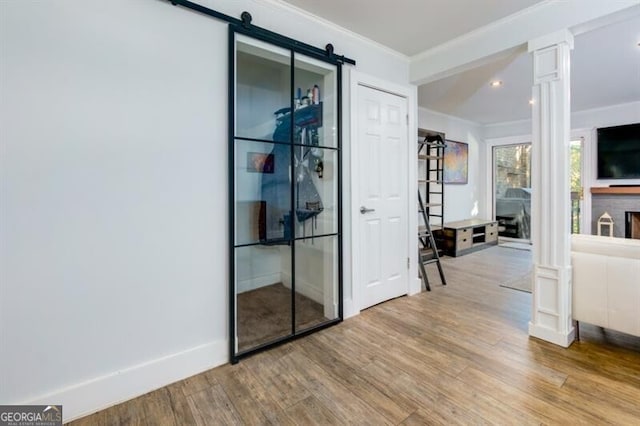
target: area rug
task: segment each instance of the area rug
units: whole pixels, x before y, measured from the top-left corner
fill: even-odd
[[[532,279],[531,272],[526,272],[528,273],[516,277],[511,279],[504,283],[500,283],[500,287],[503,287],[525,292],[531,293]]]

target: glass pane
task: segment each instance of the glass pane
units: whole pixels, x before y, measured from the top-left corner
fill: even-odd
[[[337,147],[337,134],[336,130],[337,124],[337,80],[335,67],[299,54],[295,54],[294,87],[294,105],[295,109],[294,120],[295,124],[294,131],[294,142],[314,146]]]
[[[582,139],[570,141],[570,174],[571,196],[571,232],[576,234],[580,233],[580,220],[581,204],[583,196],[582,176]]]
[[[260,346],[293,336],[294,332],[311,328],[337,318],[340,304],[338,296],[338,236],[319,236],[338,233],[338,162],[337,67],[302,55],[295,55],[295,64],[292,70],[293,52],[240,34],[235,34],[232,96],[234,101],[233,148],[235,159],[232,168],[235,229],[233,233],[236,318],[232,326],[236,343],[236,353],[247,353]]]
[[[236,117],[235,136],[265,140],[272,140],[290,143],[290,114],[291,101],[291,55],[289,51],[249,38],[237,34],[236,49]]]
[[[338,240],[337,236],[313,238],[295,241],[295,272],[296,276],[295,287],[295,316],[296,332],[313,327],[338,317],[338,252],[337,248]]]
[[[531,201],[531,144],[518,144],[520,145],[498,146],[494,148],[494,156],[495,178],[494,182],[496,209],[496,219],[499,223],[499,235],[507,237],[530,239]]]
[[[289,246],[284,244],[267,246],[263,245],[235,248],[236,271],[236,310],[237,350],[241,352],[288,335],[292,334],[291,277],[291,250]]]
[[[330,234],[337,233],[338,214],[337,209],[338,190],[337,179],[337,151],[329,149],[305,146],[294,146],[295,180],[294,189],[296,238]]]
[[[240,245],[261,242],[266,243],[291,238],[291,229],[289,215],[291,204],[290,165],[290,145],[278,144],[240,140],[235,140],[235,244]]]

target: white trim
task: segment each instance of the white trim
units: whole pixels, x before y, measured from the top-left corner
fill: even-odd
[[[528,331],[530,336],[544,340],[566,348],[570,346],[575,339],[575,328],[572,326],[570,332],[566,334],[559,333],[554,330],[544,327],[536,325],[530,322],[529,324]]]
[[[60,389],[20,403],[25,405],[48,404],[60,404],[64,406],[63,419],[65,423],[107,408],[183,379],[224,364],[228,361],[228,340],[221,340],[200,345],[187,350],[144,362],[137,365],[120,370]]]
[[[353,261],[354,253],[352,213],[352,209],[355,202],[352,193],[352,186],[353,175],[351,151],[352,118],[351,114],[352,90],[352,73],[356,71],[351,67],[342,67],[342,127],[341,131],[342,179],[342,253],[343,319],[349,318],[358,314],[353,298],[354,288],[353,275],[354,265]]]
[[[560,43],[567,43],[570,49],[574,49],[574,37],[568,29],[564,29],[548,34],[539,37],[528,42],[528,52],[531,53],[535,51],[554,46]]]
[[[347,301],[345,296],[344,306],[350,305],[351,311],[345,310],[345,317],[355,315],[362,309],[363,301],[359,267],[361,260],[359,251],[360,233],[359,220],[360,216],[359,207],[357,202],[360,198],[359,177],[360,168],[359,164],[358,127],[358,87],[362,86],[392,94],[405,98],[407,103],[407,113],[409,118],[407,140],[410,147],[417,134],[417,87],[410,85],[400,85],[352,69],[350,73],[350,111],[351,123],[350,142],[351,188],[351,234],[352,248],[351,252],[352,268],[352,300]],[[417,196],[414,191],[409,190],[407,195],[408,253],[410,264],[407,276],[407,294],[411,295],[421,292],[421,282],[410,277],[417,277],[417,249],[418,245],[417,236],[417,215],[412,215],[410,207],[417,205]],[[417,157],[416,150],[408,149],[407,153],[409,166],[407,188],[415,188],[417,176]]]
[[[417,235],[418,225],[418,216],[415,210],[412,214],[412,206],[418,205],[417,189],[418,171],[417,144],[418,120],[418,90],[417,86],[410,86],[408,101],[408,108],[407,112],[409,116],[408,135],[408,139],[409,149],[407,150],[408,160],[408,187],[415,190],[409,190],[408,199],[408,249],[410,265],[408,272],[409,288],[408,295],[412,295],[419,294],[422,290],[422,282],[418,272],[418,239]]]
[[[345,298],[343,301],[343,319],[351,318],[352,317],[358,315],[360,310],[355,308],[355,306],[354,302],[352,298]]]

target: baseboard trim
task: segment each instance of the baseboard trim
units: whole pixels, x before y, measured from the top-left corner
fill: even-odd
[[[422,293],[422,279],[420,278],[416,278],[415,280],[411,281],[410,282],[409,288],[408,295],[411,296]]]
[[[570,346],[575,339],[575,329],[573,326],[568,334],[563,334],[545,327],[539,326],[530,322],[529,325],[529,335],[563,347],[566,348]]]
[[[279,272],[256,277],[248,280],[239,281],[237,284],[237,292],[238,294],[246,292],[260,288],[265,286],[274,284],[282,281],[281,273]]]
[[[323,291],[311,283],[303,281],[298,281],[300,282],[296,282],[296,292],[297,292],[314,301],[319,304],[324,305],[324,296]]]
[[[296,292],[301,294],[310,299],[324,306],[324,294],[321,286],[323,285],[322,283],[316,284],[297,278],[296,281]],[[286,288],[291,289],[291,275],[286,272],[281,273],[282,279],[282,283]]]
[[[354,316],[359,315],[360,311],[359,310],[355,308],[355,305],[353,299],[344,299],[343,302],[343,318],[346,319]]]
[[[210,369],[228,362],[228,345],[226,341],[216,341],[188,349],[184,351],[159,358],[61,389],[31,400],[21,402],[21,404],[63,404],[63,422],[69,422],[117,404]]]

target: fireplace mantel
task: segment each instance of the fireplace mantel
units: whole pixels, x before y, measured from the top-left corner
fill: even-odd
[[[591,193],[594,194],[622,195],[640,195],[640,186],[626,186],[622,187],[591,187]]]

